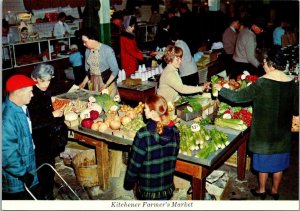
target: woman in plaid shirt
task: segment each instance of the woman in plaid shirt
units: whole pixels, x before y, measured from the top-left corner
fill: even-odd
[[[153,95],[148,98],[145,104],[145,116],[149,120],[146,126],[140,129],[135,136],[125,178],[124,187],[127,191],[133,189],[136,181],[137,185],[136,198],[142,200],[167,200],[171,198],[175,188],[173,179],[177,157],[179,149],[179,132],[177,128],[171,120],[168,111],[167,101],[161,96],[157,95]]]

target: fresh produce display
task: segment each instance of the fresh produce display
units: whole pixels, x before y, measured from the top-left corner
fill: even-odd
[[[94,122],[93,123],[93,119],[89,118],[86,118],[81,121],[81,125],[86,128],[91,129],[92,126]]]
[[[95,110],[91,110],[90,113],[90,118],[93,118],[91,119],[96,120],[99,116],[99,112]]]
[[[145,123],[143,122],[143,118],[140,116],[136,118],[130,122],[126,124],[121,126],[121,129],[126,131],[130,131],[137,132],[140,128],[145,126]]]
[[[232,107],[229,105],[223,102],[221,102],[219,106],[218,117],[222,119],[235,119],[242,120],[244,124],[248,127],[251,126],[252,116],[252,107],[248,107],[244,108],[240,107]],[[235,123],[235,121],[230,122],[230,121],[224,122],[229,123]],[[223,121],[218,121],[218,123],[221,123]],[[221,126],[220,124],[219,126]],[[240,128],[239,126],[238,128]]]
[[[131,106],[127,105],[120,105],[120,111],[128,113],[126,112],[130,111],[133,111],[137,114],[142,114],[143,112],[144,107],[145,105],[141,102],[139,102],[139,103],[136,107],[132,108]]]
[[[223,132],[216,129],[209,130],[201,126],[197,123],[192,124],[194,125],[180,124],[179,123],[178,127],[180,134],[180,153],[186,155],[199,157],[206,158],[212,153],[219,149],[223,148],[229,144],[227,135]]]
[[[188,105],[184,110],[185,113],[188,113],[196,111],[201,111],[203,106],[203,105],[207,105],[209,103],[209,99],[211,99],[211,96],[206,94],[201,94],[203,95],[185,96],[181,96],[179,100],[177,102],[176,100],[176,105],[180,105],[186,103],[188,103],[189,107]]]
[[[228,119],[220,118],[216,118],[215,121],[215,125],[217,126],[230,128],[235,129],[241,131],[245,131],[243,130],[247,129],[247,126],[246,125],[242,120],[238,119]]]
[[[78,100],[73,100],[75,101],[70,101],[64,108],[64,114],[68,113],[72,111],[72,112],[79,113],[87,108],[87,102],[82,101]]]
[[[107,112],[111,109],[112,106],[118,106],[118,103],[111,98],[108,94],[103,94],[99,95],[96,95],[94,96],[96,103],[100,105],[106,113]]]
[[[63,99],[59,99],[55,98],[55,99],[52,103],[53,109],[56,110],[60,109],[64,106],[65,106],[70,103],[70,100]]]
[[[68,121],[73,121],[78,119],[78,114],[76,114],[76,113],[71,111],[71,112],[66,113],[64,116],[65,116],[65,120]]]
[[[82,110],[80,114],[80,119],[83,120],[87,118],[90,118],[90,113],[92,110],[87,108],[87,109]]]
[[[212,94],[214,97],[218,96],[218,90],[214,88],[214,86],[217,82],[218,84],[219,78],[219,77],[215,75],[213,75],[212,77],[211,75],[211,80],[212,90]]]
[[[221,77],[216,76],[218,75],[213,75],[211,78],[212,87],[214,84],[218,84],[222,86],[223,87],[233,90],[239,90],[244,88],[248,86],[252,83],[256,81],[259,78],[255,75],[250,75],[249,72],[245,71],[244,70],[243,74],[239,75],[236,80],[234,79],[228,79],[228,80]],[[214,96],[216,96],[214,93],[215,90],[214,89],[212,90]]]

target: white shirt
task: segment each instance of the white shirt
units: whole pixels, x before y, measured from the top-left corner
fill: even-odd
[[[64,37],[66,30],[69,34],[70,33],[70,29],[68,25],[69,24],[64,23],[60,21],[59,21],[55,24],[54,28],[54,32],[53,33],[55,37]]]

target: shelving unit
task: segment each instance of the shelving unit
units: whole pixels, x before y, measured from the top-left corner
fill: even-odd
[[[60,60],[60,59],[69,58],[67,52],[70,47],[73,37],[75,40],[75,36],[70,36],[62,38],[40,39],[22,43],[21,42],[8,44],[2,47],[8,46],[11,57],[11,68],[15,68],[23,67],[40,63],[44,62]],[[25,61],[20,61],[22,59]],[[6,68],[5,70],[10,68]]]
[[[3,70],[8,70],[13,68],[13,61],[11,45],[7,44],[3,44],[2,47],[2,64]]]

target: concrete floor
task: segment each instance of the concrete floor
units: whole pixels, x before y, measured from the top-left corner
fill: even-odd
[[[72,168],[65,165],[62,159],[58,158],[56,160],[56,169],[78,195],[81,199],[88,200],[135,200],[132,191],[127,191],[123,189],[123,184],[126,168],[125,164],[120,167],[120,177],[110,177],[110,187],[104,191],[98,187],[86,188],[81,187],[76,180],[76,177]],[[216,200],[216,198],[222,200],[260,200],[252,195],[249,190],[257,186],[257,178],[255,173],[250,170],[246,171],[245,180],[241,181],[237,180],[237,175],[236,168],[228,165],[224,164],[218,170],[224,171],[229,177],[227,184],[220,198],[207,194],[206,196],[206,200]],[[299,165],[298,161],[299,143],[298,134],[294,134],[293,139],[293,145],[291,155],[291,166],[284,172],[280,189],[280,200],[299,200]],[[172,200],[191,200],[191,195],[186,194],[190,186],[190,181],[182,175],[176,175],[174,180],[176,187]],[[57,185],[55,192],[57,200],[76,199],[74,196],[66,187],[58,177],[56,177]],[[271,177],[268,178],[268,188],[271,188]],[[267,196],[266,200],[272,200],[271,196]]]

